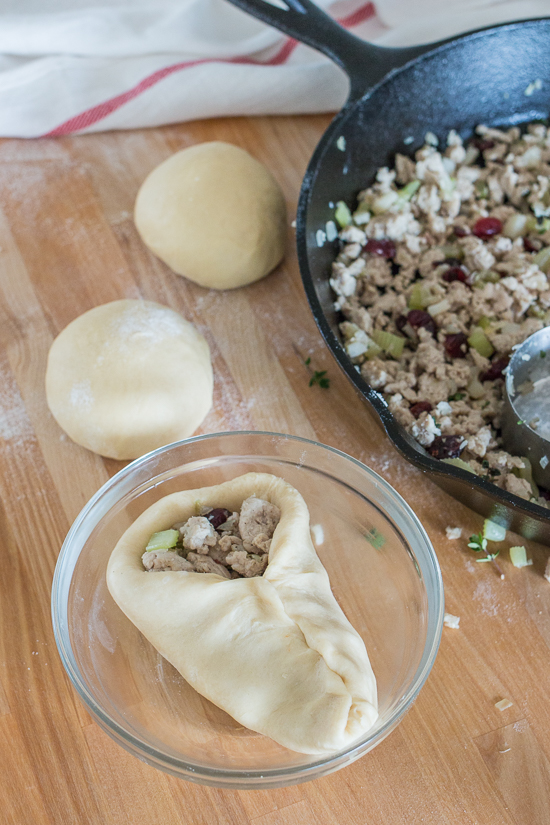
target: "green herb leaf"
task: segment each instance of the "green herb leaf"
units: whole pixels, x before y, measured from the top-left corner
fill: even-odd
[[[487,545],[487,540],[481,532],[478,534],[471,535],[469,540],[468,547],[472,549],[476,552],[482,551],[486,551]]]
[[[327,376],[327,370],[323,370],[321,371],[315,371],[311,377],[309,383],[310,387],[316,384],[323,388],[329,388],[330,384],[330,380]]]

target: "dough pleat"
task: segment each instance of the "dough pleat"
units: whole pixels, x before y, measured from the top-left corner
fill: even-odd
[[[269,474],[248,473],[223,484],[169,495],[145,511],[120,539],[111,556],[107,572],[108,587],[117,604],[145,636],[197,691],[246,726],[295,751],[313,754],[331,753],[346,747],[372,727],[377,717],[376,683],[364,644],[344,615],[331,592],[328,576],[311,542],[307,507],[299,492],[283,480]],[[217,575],[183,572],[147,573],[140,559],[150,535],[196,514],[196,504],[237,510],[251,494],[269,501],[281,509],[281,518],[273,536],[267,569],[262,577],[227,580]]]

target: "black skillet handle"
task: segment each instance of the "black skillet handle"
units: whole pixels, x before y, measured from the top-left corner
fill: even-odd
[[[266,0],[228,0],[233,4],[257,18],[323,53],[344,70],[350,79],[350,101],[359,98],[392,70],[401,66],[425,52],[434,48],[434,44],[427,44],[406,48],[387,48],[368,43],[348,32],[310,0],[283,0],[287,7],[286,9],[275,6]]]

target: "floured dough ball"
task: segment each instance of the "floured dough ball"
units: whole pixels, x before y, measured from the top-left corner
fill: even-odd
[[[169,308],[152,302],[137,300],[120,300],[96,307],[72,321],[54,341],[49,352],[46,375],[47,403],[56,421],[75,442],[101,455],[117,459],[133,459],[161,446],[190,436],[201,423],[212,404],[213,377],[208,343],[191,323]]]
[[[254,282],[269,273],[283,258],[286,232],[286,210],[283,194],[269,171],[245,151],[233,145],[221,142],[207,142],[179,151],[155,168],[146,179],[138,192],[134,216],[137,229],[148,248],[176,272],[205,287],[217,289],[232,289]]]

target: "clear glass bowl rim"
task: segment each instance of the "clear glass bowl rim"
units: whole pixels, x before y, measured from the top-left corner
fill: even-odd
[[[436,657],[441,639],[444,611],[444,593],[441,573],[437,557],[429,538],[417,516],[400,494],[378,474],[353,456],[321,442],[287,434],[255,431],[230,431],[200,435],[163,446],[140,457],[121,469],[96,492],[79,513],[66,536],[56,564],[51,591],[51,613],[55,640],[63,666],[80,698],[102,729],[121,746],[141,760],[179,778],[215,787],[239,789],[256,789],[282,787],[321,777],[350,764],[369,751],[392,731],[410,708],[428,677]],[[353,748],[292,769],[280,768],[262,771],[221,770],[180,760],[152,748],[117,723],[96,703],[79,671],[72,649],[68,629],[68,600],[73,570],[85,543],[91,532],[113,505],[134,488],[131,478],[142,465],[175,448],[209,440],[243,436],[250,437],[279,438],[328,451],[355,465],[386,493],[417,533],[416,556],[425,586],[428,604],[427,636],[423,654],[411,685],[401,699],[399,709],[373,737],[368,737]],[[264,458],[278,458],[274,455]]]

